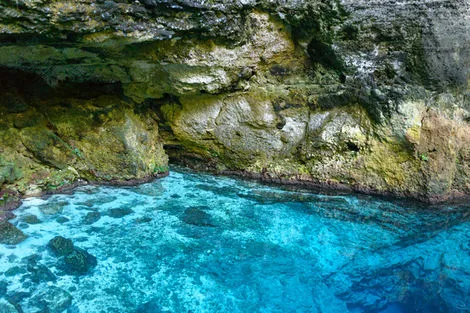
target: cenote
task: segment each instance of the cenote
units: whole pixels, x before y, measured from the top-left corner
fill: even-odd
[[[175,169],[168,177],[132,187],[84,186],[76,189],[70,194],[53,195],[46,199],[30,198],[14,213],[18,216],[10,221],[29,237],[17,245],[2,245],[0,249],[1,292],[4,297],[0,303],[1,312],[11,312],[8,302],[25,312],[260,312],[379,312],[384,313],[433,312],[467,312],[470,308],[470,229],[468,208],[456,205],[436,210],[355,195],[327,195],[285,190],[230,178],[222,178]],[[83,267],[72,266],[47,243],[54,238],[66,251],[68,240],[57,241],[57,235],[72,240],[73,248],[85,255]]]

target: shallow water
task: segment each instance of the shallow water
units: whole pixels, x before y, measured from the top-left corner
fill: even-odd
[[[433,210],[424,210],[411,205],[397,204],[370,197],[346,196],[332,196],[288,191],[233,179],[188,173],[181,171],[152,183],[127,188],[86,186],[79,188],[71,195],[54,195],[46,200],[37,198],[28,199],[15,213],[18,217],[11,221],[30,237],[16,246],[0,246],[0,280],[7,282],[8,288],[4,298],[22,307],[24,312],[38,312],[46,307],[54,313],[64,309],[69,313],[124,312],[305,312],[341,313],[378,312],[382,313],[435,312],[469,312],[470,305],[470,210],[464,206]],[[89,273],[80,275],[64,272],[57,257],[47,248],[48,241],[58,235],[72,239],[75,245],[86,250],[97,258],[97,265]],[[70,296],[74,300],[57,305]],[[37,274],[43,264],[47,270]],[[35,215],[41,222],[35,221],[30,215]]]

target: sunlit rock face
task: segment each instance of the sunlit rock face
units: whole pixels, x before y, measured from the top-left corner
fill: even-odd
[[[368,196],[330,195],[288,191],[232,179],[172,171],[169,177],[136,187],[80,187],[71,194],[55,195],[47,199],[30,198],[15,212],[18,217],[10,221],[28,237],[19,243],[0,244],[0,308],[5,312],[118,312],[122,313],[191,312],[199,313],[234,312],[428,313],[456,313],[468,310],[470,283],[470,236],[469,206],[421,207],[411,203],[393,203]]]
[[[118,181],[148,177],[166,170],[166,154],[175,162],[224,173],[228,172],[288,183],[301,182],[379,193],[409,196],[436,201],[470,194],[470,129],[469,122],[470,17],[468,0],[418,1],[270,1],[29,1],[19,0],[0,3],[0,53],[2,106],[0,177],[1,189],[33,194],[61,184],[67,185],[80,179]],[[37,133],[37,141],[30,139]]]

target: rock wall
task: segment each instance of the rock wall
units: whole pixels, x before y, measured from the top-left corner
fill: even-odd
[[[382,194],[409,196],[425,200],[438,201],[470,195],[470,0],[417,1],[409,0],[224,1],[156,0],[127,1],[57,0],[14,0],[0,3],[0,49],[2,121],[0,133],[2,189],[28,194],[79,180],[125,180],[147,177],[166,170],[166,153],[172,161],[211,171],[255,177],[268,181],[328,186]]]
[[[127,183],[143,180],[167,172],[167,156],[163,153],[162,143],[159,137],[157,118],[153,112],[138,112],[133,103],[127,102],[119,97],[119,90],[112,85],[89,84],[85,86],[70,85],[54,89],[46,85],[37,76],[21,72],[6,70],[1,72],[0,84],[3,92],[0,102],[0,152],[0,183],[3,187],[3,201],[13,200],[19,195],[30,196],[69,187],[82,182],[104,181],[114,183]]]

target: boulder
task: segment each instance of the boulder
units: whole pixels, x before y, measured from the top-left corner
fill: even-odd
[[[56,256],[60,258],[59,263],[59,268],[63,269],[67,274],[78,275],[85,274],[92,268],[97,265],[97,261],[95,257],[83,249],[75,247],[71,239],[68,239],[61,236],[57,236],[50,240],[48,245],[50,249]]]
[[[21,242],[27,238],[27,236],[20,230],[10,223],[5,221],[4,222],[0,222],[0,243],[3,244],[15,245]]]
[[[74,250],[74,246],[72,240],[70,239],[65,238],[61,236],[57,236],[55,237],[49,241],[48,246],[53,253],[57,256],[64,256],[70,254]]]
[[[82,249],[78,248],[74,248],[73,252],[69,254],[64,257],[64,265],[63,267],[65,271],[70,274],[85,274],[91,270],[91,269],[97,265],[97,261],[95,257],[86,251]]]

